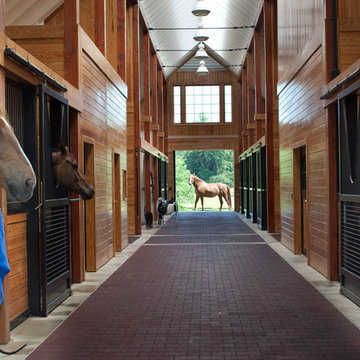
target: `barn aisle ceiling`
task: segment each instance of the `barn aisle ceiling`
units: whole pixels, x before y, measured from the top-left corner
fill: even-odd
[[[259,16],[263,0],[204,0],[211,11],[209,15],[204,18],[204,28],[210,37],[206,42],[207,53],[216,60],[205,62],[209,70],[219,66],[213,63],[218,62],[234,74],[238,74],[241,69],[241,65],[246,57],[246,50],[253,36],[254,28]],[[175,71],[194,56],[197,44],[193,38],[199,25],[199,19],[191,13],[196,4],[196,0],[143,0],[139,3],[147,24],[150,29],[150,35],[159,54],[160,60],[167,76]],[[224,27],[236,27],[236,29],[218,29]],[[238,50],[226,51],[230,49]],[[214,29],[205,29],[210,27]],[[210,48],[214,50],[209,52]]]

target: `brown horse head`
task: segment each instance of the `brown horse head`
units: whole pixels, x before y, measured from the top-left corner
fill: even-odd
[[[6,189],[9,201],[26,201],[32,197],[34,188],[36,183],[36,179],[35,174],[31,165],[24,153],[6,118],[4,109],[0,106],[0,185]]]
[[[57,185],[61,185],[72,190],[80,195],[83,200],[88,200],[92,198],[95,192],[94,189],[86,175],[81,172],[75,159],[73,155],[64,144],[60,142],[57,150],[53,151],[52,154],[53,171],[54,179]]]
[[[191,174],[190,172],[189,177],[189,185],[192,185],[197,177],[194,172],[194,174]]]

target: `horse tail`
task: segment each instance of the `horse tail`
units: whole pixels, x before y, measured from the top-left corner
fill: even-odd
[[[231,196],[230,187],[227,185],[226,184],[227,190],[227,194],[229,202],[229,205],[231,209],[232,207],[231,200]]]

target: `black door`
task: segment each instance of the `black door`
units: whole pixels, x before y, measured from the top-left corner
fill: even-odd
[[[239,162],[239,199],[240,213],[244,214],[244,168],[244,161],[242,158]]]
[[[257,198],[256,177],[256,155],[257,154],[253,153],[249,156],[249,204],[250,218],[254,224],[257,222]]]
[[[339,189],[341,236],[341,291],[360,306],[360,157],[360,127],[359,96],[360,82],[339,94],[338,102],[338,141],[339,157],[338,161],[339,175]]]
[[[57,93],[44,86],[40,85],[39,90],[40,136],[40,190],[42,206],[40,215],[41,231],[40,253],[41,261],[40,277],[41,283],[39,298],[40,315],[45,316],[61,302],[70,295],[70,263],[71,234],[70,227],[70,194],[68,190],[62,187],[57,187],[53,180],[51,152],[57,148],[59,140],[69,147],[69,112],[68,101]]]
[[[244,200],[243,198],[244,210],[245,215],[248,219],[250,217],[249,204],[249,170],[250,158],[248,157],[246,157],[244,161],[243,170],[243,190]]]
[[[265,146],[257,150],[256,155],[257,185],[257,221],[258,227],[262,230],[267,230],[267,215],[266,192],[266,151]]]
[[[161,197],[167,200],[168,198],[168,164],[167,162],[162,160],[163,159],[158,159],[158,179],[159,197]]]

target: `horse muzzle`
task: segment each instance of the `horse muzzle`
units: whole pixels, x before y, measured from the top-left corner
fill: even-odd
[[[95,190],[92,188],[87,191],[81,192],[81,194],[80,195],[83,200],[88,200],[92,199],[95,193]]]

